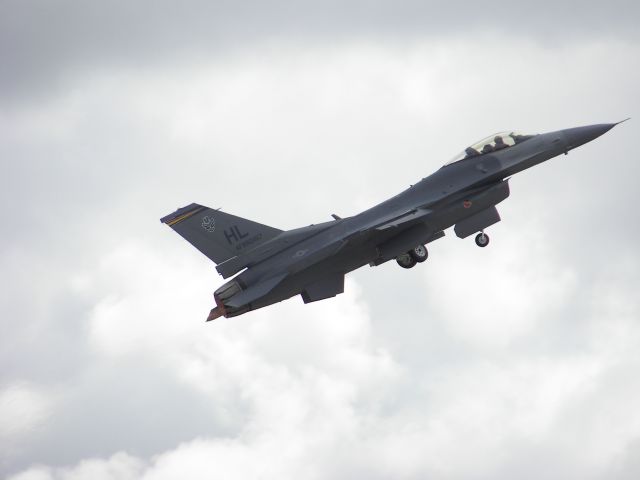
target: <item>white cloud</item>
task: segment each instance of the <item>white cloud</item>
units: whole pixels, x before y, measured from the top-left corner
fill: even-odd
[[[408,371],[374,343],[370,317],[357,284],[349,282],[346,294],[332,301],[305,306],[303,319],[295,300],[247,316],[206,325],[190,317],[199,314],[202,285],[209,272],[199,272],[199,262],[170,251],[161,263],[155,248],[131,239],[105,258],[99,273],[115,296],[96,307],[91,318],[90,343],[106,358],[135,361],[141,357],[184,381],[184,388],[196,389],[219,407],[247,416],[240,430],[229,436],[196,438],[150,458],[135,458],[123,452],[105,460],[86,460],[73,467],[30,470],[23,475],[47,474],[53,479],[133,478],[160,479],[177,477],[202,478],[219,475],[228,478],[348,478],[353,475],[405,478],[428,475],[450,478],[471,478],[498,471],[510,460],[510,446],[524,441],[535,444],[554,444],[568,456],[580,457],[580,450],[589,449],[589,468],[603,470],[640,429],[621,418],[602,424],[594,413],[581,426],[574,425],[572,405],[583,405],[591,413],[591,401],[618,404],[601,383],[608,370],[618,365],[611,360],[609,348],[595,354],[544,358],[514,356],[508,341],[496,344],[490,335],[471,345],[486,351],[507,351],[506,355],[456,364],[425,365],[426,372]],[[573,445],[569,432],[582,429],[585,440]],[[618,442],[612,442],[606,432],[626,432]],[[508,311],[496,314],[500,322],[509,322]],[[601,307],[608,313],[611,305],[605,298]],[[165,300],[160,307],[151,304],[158,298]],[[130,265],[135,261],[140,268],[131,273]],[[446,305],[452,300],[444,295],[439,301]],[[186,315],[182,323],[175,321],[180,315]],[[518,327],[510,335],[522,335]]]
[[[6,468],[20,453],[30,439],[35,438],[44,431],[50,421],[55,408],[55,394],[35,385],[25,381],[18,381],[5,386],[0,391],[0,442],[2,446],[2,453],[0,457],[0,468]]]
[[[44,426],[51,412],[53,399],[50,393],[26,382],[20,382],[5,386],[0,392],[0,437],[7,441],[11,439],[16,439],[29,434],[35,430]]]
[[[53,478],[50,469],[45,467],[35,467],[10,477],[11,480],[53,480]]]
[[[212,304],[211,290],[215,288],[206,262],[186,261],[187,255],[159,254],[154,248],[135,242],[128,242],[104,259],[100,276],[108,281],[108,291],[114,292],[97,305],[90,319],[89,337],[92,345],[103,355],[116,358],[142,356],[166,369],[195,388],[213,396],[233,386],[265,408],[277,407],[278,402],[269,401],[265,406],[258,398],[278,397],[291,389],[303,391],[302,383],[328,383],[342,396],[394,374],[396,366],[384,351],[372,344],[369,321],[356,284],[348,282],[346,294],[331,303],[325,302],[306,307],[304,317],[300,317],[300,298],[232,320],[222,319],[206,326],[202,320]],[[331,388],[318,392],[316,401],[331,401]],[[130,270],[133,262],[137,269]]]
[[[124,453],[117,453],[106,459],[87,459],[82,461],[77,465],[71,468],[62,468],[34,467],[26,471],[11,477],[11,480],[123,480],[136,480],[140,479],[146,465],[138,459]]]
[[[537,460],[554,465],[554,448],[564,456],[568,473],[605,470],[640,433],[635,405],[640,403],[640,389],[634,371],[638,363],[637,254],[621,263],[618,251],[636,251],[629,237],[618,246],[606,244],[607,260],[566,250],[573,240],[552,231],[569,223],[590,234],[606,216],[550,220],[549,210],[573,207],[575,197],[608,205],[631,188],[614,192],[606,181],[597,200],[580,183],[608,176],[591,165],[603,150],[580,150],[580,169],[573,155],[517,183],[488,249],[466,248],[450,235],[433,246],[429,263],[409,273],[388,265],[351,276],[343,296],[306,306],[297,298],[238,318],[203,324],[220,279],[209,262],[156,219],[193,199],[287,228],[366,208],[428,173],[477,136],[515,124],[535,130],[617,118],[639,102],[633,93],[638,79],[637,46],[596,41],[558,51],[487,36],[472,44],[465,39],[447,45],[422,42],[406,45],[268,46],[177,68],[99,72],[78,77],[65,97],[20,113],[6,112],[3,133],[19,158],[40,159],[35,164],[15,162],[17,182],[3,192],[9,205],[16,197],[25,199],[10,231],[24,256],[8,253],[6,289],[17,292],[11,303],[18,318],[31,297],[48,328],[25,338],[25,348],[74,332],[84,356],[75,364],[67,397],[89,398],[88,414],[75,416],[64,411],[71,403],[50,405],[50,392],[29,383],[10,383],[2,395],[12,407],[0,415],[6,439],[22,441],[23,456],[10,469],[45,463],[22,474],[23,478],[258,478],[416,478],[485,478]],[[176,389],[190,392],[203,403],[201,430],[131,435],[165,415],[184,421],[193,403],[173,400]],[[43,446],[31,432],[48,426],[47,418],[68,413],[67,422],[90,423],[95,435],[73,436],[62,423],[52,427]],[[624,152],[633,142],[621,134],[604,145]],[[584,101],[598,97],[614,76],[617,85],[607,102]],[[68,456],[61,460],[45,447],[67,441]],[[634,164],[620,163],[621,182],[632,182]],[[58,347],[48,359],[55,364],[69,353]],[[80,298],[89,303],[54,314],[56,305],[76,305]],[[486,66],[501,58],[510,70]],[[564,191],[558,184],[565,178],[577,178]],[[36,363],[34,370],[46,379],[46,368]],[[149,437],[164,436],[160,446]],[[161,378],[156,386],[144,377]]]
[[[491,350],[502,349],[546,323],[545,319],[562,305],[565,299],[576,287],[576,273],[566,266],[550,264],[548,260],[553,247],[533,231],[527,235],[526,247],[518,238],[518,221],[514,220],[509,231],[504,227],[496,230],[496,245],[490,253],[476,248],[453,248],[443,251],[435,267],[429,270],[425,289],[438,299],[434,304],[434,313],[440,318],[446,319],[445,326],[450,333],[470,347]],[[473,239],[467,239],[467,243],[473,243]],[[524,249],[527,255],[522,255]]]

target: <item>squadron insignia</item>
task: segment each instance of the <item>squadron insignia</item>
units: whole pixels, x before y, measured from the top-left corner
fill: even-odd
[[[215,231],[215,219],[208,216],[204,216],[202,219],[202,224],[201,224],[203,229],[211,233]]]

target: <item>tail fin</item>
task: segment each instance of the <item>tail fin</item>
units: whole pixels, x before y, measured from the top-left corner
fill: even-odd
[[[160,219],[161,222],[168,225],[210,259],[218,264],[232,257],[237,256],[274,237],[283,231],[194,203],[179,209],[175,212]]]

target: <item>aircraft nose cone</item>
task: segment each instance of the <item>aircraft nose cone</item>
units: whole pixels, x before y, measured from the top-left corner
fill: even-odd
[[[618,123],[613,123],[609,124],[599,124],[572,128],[563,130],[567,143],[567,149],[569,150],[577,147],[591,141],[607,132],[614,127]]]

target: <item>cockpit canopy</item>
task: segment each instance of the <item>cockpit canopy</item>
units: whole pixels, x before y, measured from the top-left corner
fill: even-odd
[[[535,135],[525,135],[513,131],[509,132],[501,132],[490,136],[468,147],[462,152],[445,164],[445,166],[467,158],[469,158],[501,150],[523,142],[534,136]]]

